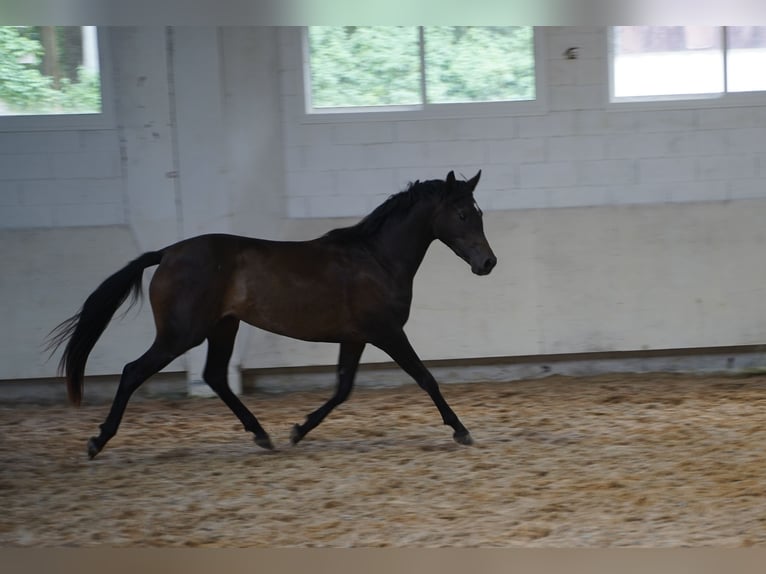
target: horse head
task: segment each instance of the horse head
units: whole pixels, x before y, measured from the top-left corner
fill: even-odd
[[[497,259],[490,246],[485,235],[483,225],[483,214],[475,200],[473,194],[481,175],[481,169],[474,177],[466,181],[457,181],[453,171],[449,172],[444,183],[446,187],[445,193],[441,194],[443,200],[434,213],[433,228],[435,237],[448,246],[457,255],[471,266],[472,272],[478,275],[488,275],[497,264]]]

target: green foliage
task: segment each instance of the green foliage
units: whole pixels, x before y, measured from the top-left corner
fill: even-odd
[[[310,27],[310,37],[312,89],[312,103],[314,107],[387,105],[417,103],[420,99],[418,34],[416,28],[396,27],[318,27]]]
[[[469,102],[515,100],[526,100],[535,98],[535,78],[532,27],[454,27],[440,26],[425,28],[425,39],[427,99],[431,103]]]
[[[59,104],[62,109],[72,113],[92,113],[101,109],[101,100],[100,79],[99,75],[80,66],[77,70],[77,82],[72,82],[66,78],[62,80],[62,87],[60,93]]]
[[[422,103],[419,34],[417,27],[309,27],[309,36],[312,106],[316,108],[382,105],[408,105]],[[531,27],[425,27],[424,32],[426,99],[430,103],[467,102],[535,99],[535,81],[533,31]]]
[[[20,111],[26,111],[33,108],[50,106],[55,97],[51,79],[42,75],[37,68],[43,52],[42,45],[37,41],[24,37],[19,29],[14,27],[0,27],[0,99],[13,109]]]
[[[60,81],[60,88],[56,89],[52,78],[41,73],[40,69],[43,50],[37,31],[31,27],[10,27],[0,26],[0,100],[11,112],[43,114],[58,113],[91,113],[101,111],[100,76],[79,66],[75,82],[64,76]]]

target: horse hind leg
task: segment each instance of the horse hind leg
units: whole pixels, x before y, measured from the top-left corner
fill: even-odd
[[[125,365],[122,373],[117,391],[110,410],[104,422],[100,426],[101,431],[98,436],[90,438],[87,445],[88,456],[91,460],[103,449],[106,444],[117,432],[129,400],[133,393],[150,377],[166,366],[174,359],[182,353],[170,351],[161,341],[155,340],[151,347],[138,359]]]
[[[268,450],[273,450],[274,446],[269,436],[254,416],[232,391],[228,383],[228,366],[232,353],[239,322],[236,318],[229,316],[219,321],[208,336],[208,352],[203,377],[206,382],[217,394],[239,419],[246,430],[254,434],[254,440],[257,445]]]

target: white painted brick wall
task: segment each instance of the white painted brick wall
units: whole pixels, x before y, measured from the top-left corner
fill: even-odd
[[[760,107],[713,108],[705,110],[705,114],[699,114],[698,119],[698,127],[701,129],[714,129],[747,128],[758,125],[763,127],[766,123],[766,109],[762,103]]]
[[[481,203],[483,209],[487,210],[524,209],[531,209],[549,207],[548,190],[543,188],[513,188],[502,194],[494,194],[485,201]]]
[[[514,139],[496,140],[487,142],[485,162],[489,164],[511,165],[515,165],[523,163],[540,163],[546,161],[546,144],[551,145],[553,138],[518,138]],[[561,155],[554,160],[572,159]]]
[[[368,208],[368,202],[365,196],[359,195],[352,196],[342,195],[327,195],[325,196],[315,196],[307,198],[307,207],[314,217],[339,217],[352,216],[357,214],[366,212]]]
[[[615,203],[612,196],[611,188],[607,186],[588,187],[584,186],[561,188],[553,188],[547,191],[548,202],[546,207],[571,207],[596,206]]]
[[[621,112],[611,109],[607,112],[603,111],[581,111],[575,112],[575,116],[576,134],[581,135],[627,134],[634,133],[637,125],[636,112],[628,111]],[[606,79],[604,79],[604,89],[606,89]]]
[[[577,183],[585,185],[623,185],[636,183],[636,170],[634,160],[599,160],[597,161],[581,161],[576,164],[577,174]]]
[[[576,85],[554,86],[549,86],[549,106],[552,111],[559,111],[601,109],[604,107],[605,97],[602,86],[597,84],[592,85]]]
[[[606,158],[606,143],[605,138],[598,136],[564,136],[562,137],[553,137],[547,139],[548,147],[548,160],[553,162],[571,160],[592,160]]]
[[[0,132],[0,229],[112,225],[126,223],[122,190],[119,141],[116,130],[64,130],[60,131]]]
[[[736,156],[723,156],[698,158],[697,177],[700,181],[710,180],[753,179],[755,179],[758,168],[758,163],[756,157],[749,155],[740,155]]]
[[[458,139],[473,139],[497,141],[508,141],[514,138],[518,137],[517,130],[517,122],[515,117],[493,117],[491,118],[474,118],[466,119],[457,122]]]
[[[365,196],[387,194],[391,195],[391,190],[396,188],[396,181],[394,169],[363,169],[361,170],[352,170],[342,171],[337,173],[337,181],[338,189],[345,190],[358,190],[359,194]]]
[[[31,180],[20,183],[21,195],[21,202],[26,205],[52,205],[121,204],[121,189],[120,182],[115,179],[106,179],[68,180],[54,179],[52,180]]]
[[[764,132],[766,129],[766,121],[762,121],[760,127],[753,127],[730,129],[722,129],[716,130],[711,133],[720,134],[721,138],[725,140],[725,144],[728,153],[737,154],[756,154],[764,152]]]
[[[694,180],[697,163],[695,159],[689,158],[643,158],[638,161],[638,176],[640,182],[649,184],[659,182],[684,182]]]
[[[434,141],[453,141],[459,139],[459,127],[463,120],[459,119],[435,119],[433,120],[424,120],[402,121],[396,122],[396,132],[397,140],[406,142],[417,141],[415,142]]]
[[[548,163],[530,164],[524,164],[520,166],[520,186],[523,188],[547,188],[564,187],[569,186],[577,180],[577,165],[573,162],[546,162]]]
[[[484,172],[476,197],[486,210],[707,201],[766,197],[766,97],[749,107],[720,108],[703,100],[673,110],[665,106],[608,104],[607,28],[595,27],[551,27],[539,29],[544,54],[542,106],[538,112],[513,114],[505,111],[492,118],[479,113],[457,117],[426,117],[420,113],[364,116],[356,118],[306,118],[300,93],[302,71],[299,29],[283,28],[279,33],[289,217],[318,217],[330,215],[364,216],[382,198],[403,188],[410,180],[442,177],[450,168],[469,177],[479,168]],[[565,60],[563,52],[571,47],[578,47],[577,60]]]
[[[697,110],[656,110],[654,111],[643,111],[636,114],[637,123],[637,130],[644,132],[692,131],[698,127],[697,121],[698,115]]]
[[[546,115],[522,117],[518,118],[518,137],[550,137],[572,135],[576,134],[576,115],[571,112],[553,111]]]
[[[733,199],[748,199],[763,198],[766,194],[766,183],[763,178],[766,177],[766,174],[762,174],[760,179],[754,179],[732,180],[727,183],[728,198]]]
[[[673,184],[668,186],[667,201],[680,203],[694,201],[707,201],[720,200],[721,198],[732,199],[730,192],[728,183],[724,181],[696,181],[694,182],[686,182],[679,184]]]
[[[0,133],[0,154],[23,154],[28,153],[35,154],[66,153],[78,148],[79,141],[77,132],[69,131],[56,131],[52,132],[40,131],[39,132],[13,133]]]
[[[353,144],[386,143],[395,141],[394,131],[395,127],[393,123],[373,122],[361,122],[357,123],[346,123],[335,126],[332,141],[338,144]],[[321,126],[311,126],[317,128]]]

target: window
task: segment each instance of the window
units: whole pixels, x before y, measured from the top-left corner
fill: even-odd
[[[728,93],[766,90],[766,76],[762,72],[766,67],[766,27],[653,26],[618,26],[611,29],[611,101],[682,99],[698,97],[718,97]]]
[[[92,26],[81,27],[71,26],[0,26],[0,116],[26,116],[80,114],[99,114],[103,112],[99,60],[99,48],[96,28]]]
[[[431,104],[445,104],[536,100],[536,84],[534,38],[533,27],[460,27],[448,26],[426,27],[336,27],[312,26],[307,29],[306,39],[308,64],[306,68],[307,110],[313,112],[419,109]]]

